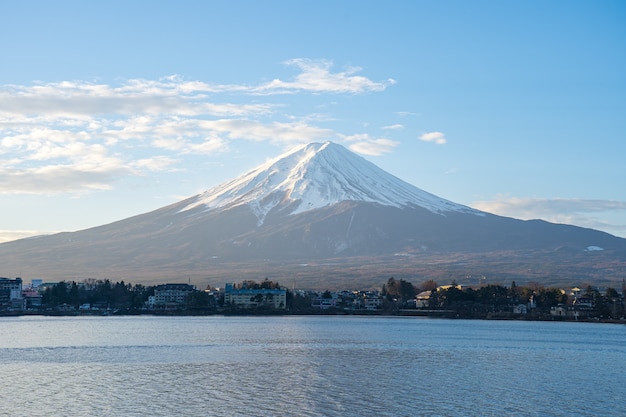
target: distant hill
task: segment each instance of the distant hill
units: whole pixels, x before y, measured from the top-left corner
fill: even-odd
[[[109,224],[80,231],[0,243],[0,275],[18,271],[28,281],[30,277],[51,280],[97,278],[122,279],[137,283],[192,282],[202,287],[208,284],[220,286],[229,281],[270,278],[286,285],[307,288],[379,287],[391,275],[418,283],[431,278],[443,283],[477,284],[479,280],[507,284],[534,281],[548,285],[589,283],[618,286],[626,276],[626,240],[595,230],[537,220],[526,221],[493,215],[437,197],[399,179],[339,145],[329,142],[300,146],[245,174],[198,195],[160,209]]]

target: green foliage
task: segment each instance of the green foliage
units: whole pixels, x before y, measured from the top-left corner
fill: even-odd
[[[154,287],[146,287],[140,284],[136,285],[125,284],[123,281],[112,284],[108,279],[104,280],[87,280],[81,283],[73,281],[69,282],[62,281],[55,285],[46,289],[42,298],[42,303],[45,308],[55,308],[60,305],[67,304],[76,308],[83,304],[99,305],[104,308],[127,309],[134,309],[141,308],[147,300],[149,296],[154,294]]]
[[[251,280],[245,280],[238,286],[239,288],[258,289],[280,289],[281,285],[277,282],[272,281],[266,278],[260,283],[255,282],[257,281]]]
[[[287,308],[292,311],[297,312],[307,312],[311,311],[311,306],[312,300],[311,296],[307,293],[304,294],[299,292],[294,293],[288,290],[286,296]]]
[[[441,307],[450,307],[458,303],[474,300],[474,292],[463,291],[459,289],[455,286],[453,286],[441,292],[438,297]]]
[[[207,293],[208,292],[202,291],[194,291],[188,295],[187,302],[188,307],[194,309],[207,308],[214,304],[214,300],[212,300],[212,296]]]
[[[610,287],[606,289],[605,293],[605,297],[610,300],[619,298],[619,294],[616,289]]]
[[[388,279],[387,284],[384,284],[381,291],[383,296],[387,296],[386,297],[388,301],[397,300],[402,302],[414,298],[417,293],[416,288],[410,282],[400,279],[399,281],[392,277]]]
[[[561,305],[572,307],[572,299],[568,299],[567,293],[563,289],[553,288],[546,288],[538,284],[531,284],[527,286],[519,286],[513,281],[511,287],[492,284],[481,286],[477,288],[467,288],[461,289],[455,286],[451,286],[445,289],[441,288],[432,292],[429,308],[452,310],[464,316],[483,317],[487,314],[497,313],[506,314],[512,313],[516,305],[524,304],[533,309],[532,313],[544,317],[550,314],[551,308]],[[593,315],[601,317],[618,317],[623,311],[623,305],[620,294],[612,288],[608,289],[603,297],[598,290],[588,286],[584,296],[590,298],[593,304]],[[385,285],[386,292],[390,288],[389,281]],[[533,305],[529,304],[531,300],[535,301]]]

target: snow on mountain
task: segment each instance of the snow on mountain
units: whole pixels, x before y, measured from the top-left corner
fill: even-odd
[[[191,203],[180,210],[185,211],[204,206],[208,210],[224,210],[242,205],[248,205],[255,214],[261,225],[268,212],[275,208],[288,210],[289,214],[295,214],[314,209],[330,206],[344,201],[372,202],[387,206],[402,207],[418,206],[439,214],[452,211],[483,215],[483,212],[437,197],[403,181],[379,168],[374,164],[355,154],[340,145],[330,142],[324,142],[299,146],[237,178],[217,186],[193,198]]]
[[[595,230],[537,220],[524,221],[485,213],[442,199],[401,181],[339,145],[318,143],[299,147],[242,176],[201,194],[152,211],[92,228],[0,244],[0,260],[5,271],[20,271],[22,276],[43,276],[50,280],[126,277],[152,284],[180,277],[194,280],[196,284],[222,285],[224,277],[257,280],[261,275],[288,282],[297,277],[301,288],[318,288],[380,285],[379,277],[398,275],[422,280],[426,277],[449,279],[478,271],[487,276],[542,282],[550,276],[566,282],[583,279],[587,282],[621,282],[626,265],[626,240]]]

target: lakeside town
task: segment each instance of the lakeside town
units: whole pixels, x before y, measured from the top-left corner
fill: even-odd
[[[416,285],[402,279],[389,278],[378,290],[317,291],[290,289],[268,279],[258,282],[248,280],[237,283],[228,283],[222,288],[209,287],[202,290],[188,283],[170,283],[148,286],[103,280],[88,279],[81,282],[69,281],[51,282],[35,279],[26,285],[20,278],[0,278],[0,315],[87,315],[144,314],[194,315],[211,314],[363,314],[416,315],[459,318],[594,321],[625,322],[624,296],[626,283],[622,282],[621,292],[614,288],[596,288],[588,285],[583,288],[547,288],[537,284],[518,286],[513,281],[509,287],[496,284],[486,284],[475,287],[464,287],[453,282],[448,285],[439,285],[432,279]]]

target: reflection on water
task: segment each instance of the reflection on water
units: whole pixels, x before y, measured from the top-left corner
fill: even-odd
[[[197,416],[498,416],[623,416],[623,400],[626,396],[626,327],[617,325],[570,323],[476,321],[410,318],[366,317],[137,317],[25,317],[0,319],[0,416],[170,416],[174,415]]]

